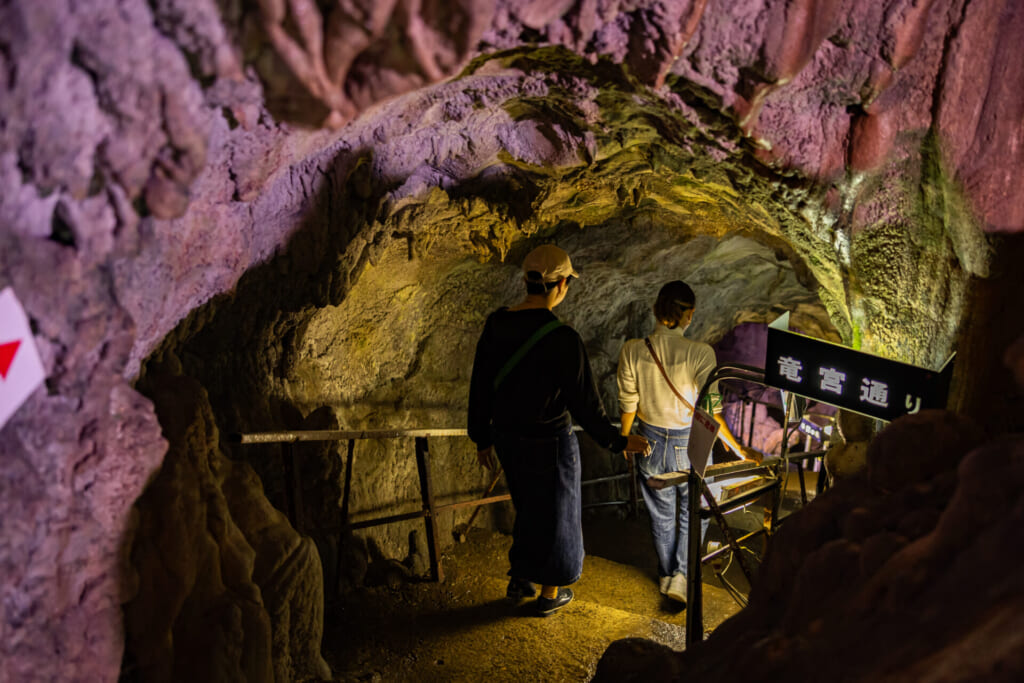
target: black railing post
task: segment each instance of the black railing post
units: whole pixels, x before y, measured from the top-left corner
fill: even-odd
[[[354,458],[354,453],[355,439],[349,439],[347,445],[347,455],[345,469],[345,478],[342,502],[341,523],[343,528],[347,526],[349,522],[349,506]]]
[[[354,464],[354,453],[355,439],[348,439],[347,446],[347,456],[345,466],[345,479],[341,507],[341,513],[340,528],[336,550],[333,586],[331,586],[330,595],[334,596],[339,585],[339,579],[343,570],[342,563],[344,545],[350,532],[349,523],[349,512],[352,472]]]
[[[436,515],[431,485],[429,466],[429,450],[427,437],[415,437],[416,454],[425,519],[429,558],[433,579],[438,582],[443,582],[444,578],[443,571],[439,561],[438,533]]]
[[[701,488],[703,484],[699,475],[690,468],[687,480],[688,501],[687,501],[689,517],[688,522],[687,596],[686,632],[685,637],[687,646],[703,639],[701,528]]]
[[[757,414],[757,408],[758,404],[756,401],[751,403],[750,412],[750,419],[746,444],[749,447],[753,447],[753,442],[754,430]],[[742,424],[741,429],[742,431]]]
[[[738,423],[739,427],[737,431],[741,440],[744,436],[746,414],[747,400],[745,396],[740,398],[740,414]],[[743,445],[750,446],[749,442]]]
[[[753,573],[746,560],[741,547],[730,529],[722,511],[716,502],[710,490],[705,486],[701,486],[700,489],[709,507],[709,510],[722,532],[727,544],[733,551],[738,562],[742,572],[749,583],[752,584],[753,577]],[[703,558],[701,558],[701,565],[703,562]]]
[[[804,472],[805,473],[803,462],[802,460],[797,460],[796,463],[798,473],[802,505],[807,506],[807,496]]]

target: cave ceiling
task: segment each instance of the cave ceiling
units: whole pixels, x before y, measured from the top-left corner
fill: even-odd
[[[959,202],[958,195],[929,200],[909,182],[927,171],[904,164],[883,180],[838,179],[825,187],[797,170],[764,163],[763,148],[749,138],[707,89],[670,74],[660,95],[608,60],[587,61],[561,47],[517,48],[478,58],[447,82],[389,100],[350,125],[337,142],[278,181],[256,203],[254,222],[261,222],[260,208],[279,214],[282,194],[297,206],[302,220],[269,261],[247,273],[225,306],[214,300],[162,342],[169,349],[211,321],[188,356],[206,367],[220,358],[228,366],[207,384],[224,385],[231,374],[263,378],[257,388],[310,410],[325,403],[347,412],[348,424],[393,422],[402,411],[461,406],[473,339],[487,312],[518,297],[517,261],[539,240],[556,240],[572,250],[584,277],[563,312],[590,343],[600,378],[610,389],[618,343],[648,328],[650,299],[662,281],[684,277],[694,285],[703,304],[692,334],[713,343],[740,322],[767,322],[785,310],[794,310],[797,329],[905,360],[938,366],[948,357],[970,272],[984,272],[986,246],[969,217],[949,221],[945,204]],[[872,182],[887,185],[863,212],[879,225],[853,230],[853,217],[834,206],[853,185]],[[256,368],[239,369],[235,341],[239,337],[250,340]],[[927,183],[942,184],[942,172],[930,168]]]
[[[270,381],[260,389],[292,400],[308,411],[325,402],[365,413],[400,402],[447,407],[460,404],[475,332],[488,312],[521,296],[517,262],[537,240],[553,239],[570,248],[584,277],[563,312],[592,344],[595,362],[610,383],[618,343],[647,327],[652,296],[665,279],[685,278],[697,288],[704,312],[692,333],[714,342],[740,322],[764,322],[792,308],[802,328],[839,340],[818,293],[817,282],[841,280],[828,244],[815,239],[799,212],[815,200],[813,186],[770,169],[758,160],[738,128],[692,94],[693,105],[665,102],[612,64],[592,65],[561,49],[520,49],[476,61],[456,80],[386,103],[323,161],[323,182],[309,182],[304,222],[267,264],[249,272],[228,302],[215,301],[192,317],[210,321],[188,356],[195,359],[230,359],[239,332],[268,358],[257,375]],[[186,337],[202,325],[188,322],[179,329]],[[164,344],[182,343],[174,334]]]

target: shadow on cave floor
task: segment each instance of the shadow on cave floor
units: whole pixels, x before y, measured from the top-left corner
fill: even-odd
[[[510,535],[473,529],[465,543],[453,545],[442,557],[446,582],[394,582],[389,586],[366,587],[348,595],[328,612],[323,651],[337,681],[588,681],[605,649],[614,639],[644,637],[678,650],[685,649],[685,610],[658,592],[654,551],[644,510],[634,517],[605,507],[584,512],[584,534],[587,553],[581,580],[572,586],[577,596],[571,604],[547,619],[533,616],[530,601],[517,606],[504,598]],[[704,565],[704,627],[709,632],[740,609],[716,577],[710,565]],[[728,515],[730,527],[747,532],[761,525],[763,508],[752,505]],[[735,562],[726,565],[723,576],[745,596],[750,588]],[[798,505],[799,491],[790,483],[783,505],[784,513]],[[716,541],[723,537],[712,523],[705,540]],[[749,548],[760,553],[762,541],[754,538]]]

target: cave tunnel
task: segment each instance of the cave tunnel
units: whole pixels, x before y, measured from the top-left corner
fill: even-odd
[[[1020,680],[1024,605],[1019,536],[1024,520],[1024,317],[1021,305],[1024,216],[1024,8],[1013,0],[896,0],[876,6],[833,0],[539,2],[535,0],[357,2],[165,0],[16,1],[0,5],[0,291],[0,370],[5,382],[0,443],[1,681],[636,680]],[[487,314],[523,296],[521,261],[545,242],[564,247],[582,276],[556,313],[581,334],[608,414],[616,416],[616,366],[623,341],[650,333],[654,294],[669,279],[691,283],[699,304],[688,337],[728,350],[786,313],[795,332],[932,370],[956,354],[947,406],[885,423],[849,417],[831,450],[842,474],[770,538],[744,607],[720,618],[705,641],[683,650],[679,614],[630,612],[629,603],[658,600],[653,580],[604,604],[586,599],[587,576],[620,576],[605,558],[587,559],[578,604],[548,620],[531,619],[502,606],[511,506],[482,506],[470,535],[468,507],[435,515],[447,579],[428,581],[421,518],[352,532],[348,521],[420,511],[421,480],[411,438],[364,439],[347,462],[344,442],[239,444],[240,433],[464,428],[474,349]],[[485,495],[491,480],[465,436],[430,440],[430,486],[443,504]],[[622,461],[582,437],[585,477],[622,473]],[[15,403],[11,389],[29,345],[38,352],[44,378]],[[433,629],[469,639],[442,657],[426,643]]]

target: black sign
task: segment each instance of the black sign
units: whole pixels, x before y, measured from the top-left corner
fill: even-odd
[[[823,442],[825,439],[826,429],[805,418],[803,418],[798,426],[798,430],[813,439]],[[828,430],[829,435],[832,430]]]
[[[880,357],[769,326],[765,367],[765,384],[815,400],[886,421],[929,408],[945,408],[952,368],[952,357],[939,372]],[[788,316],[778,323],[787,324]]]

